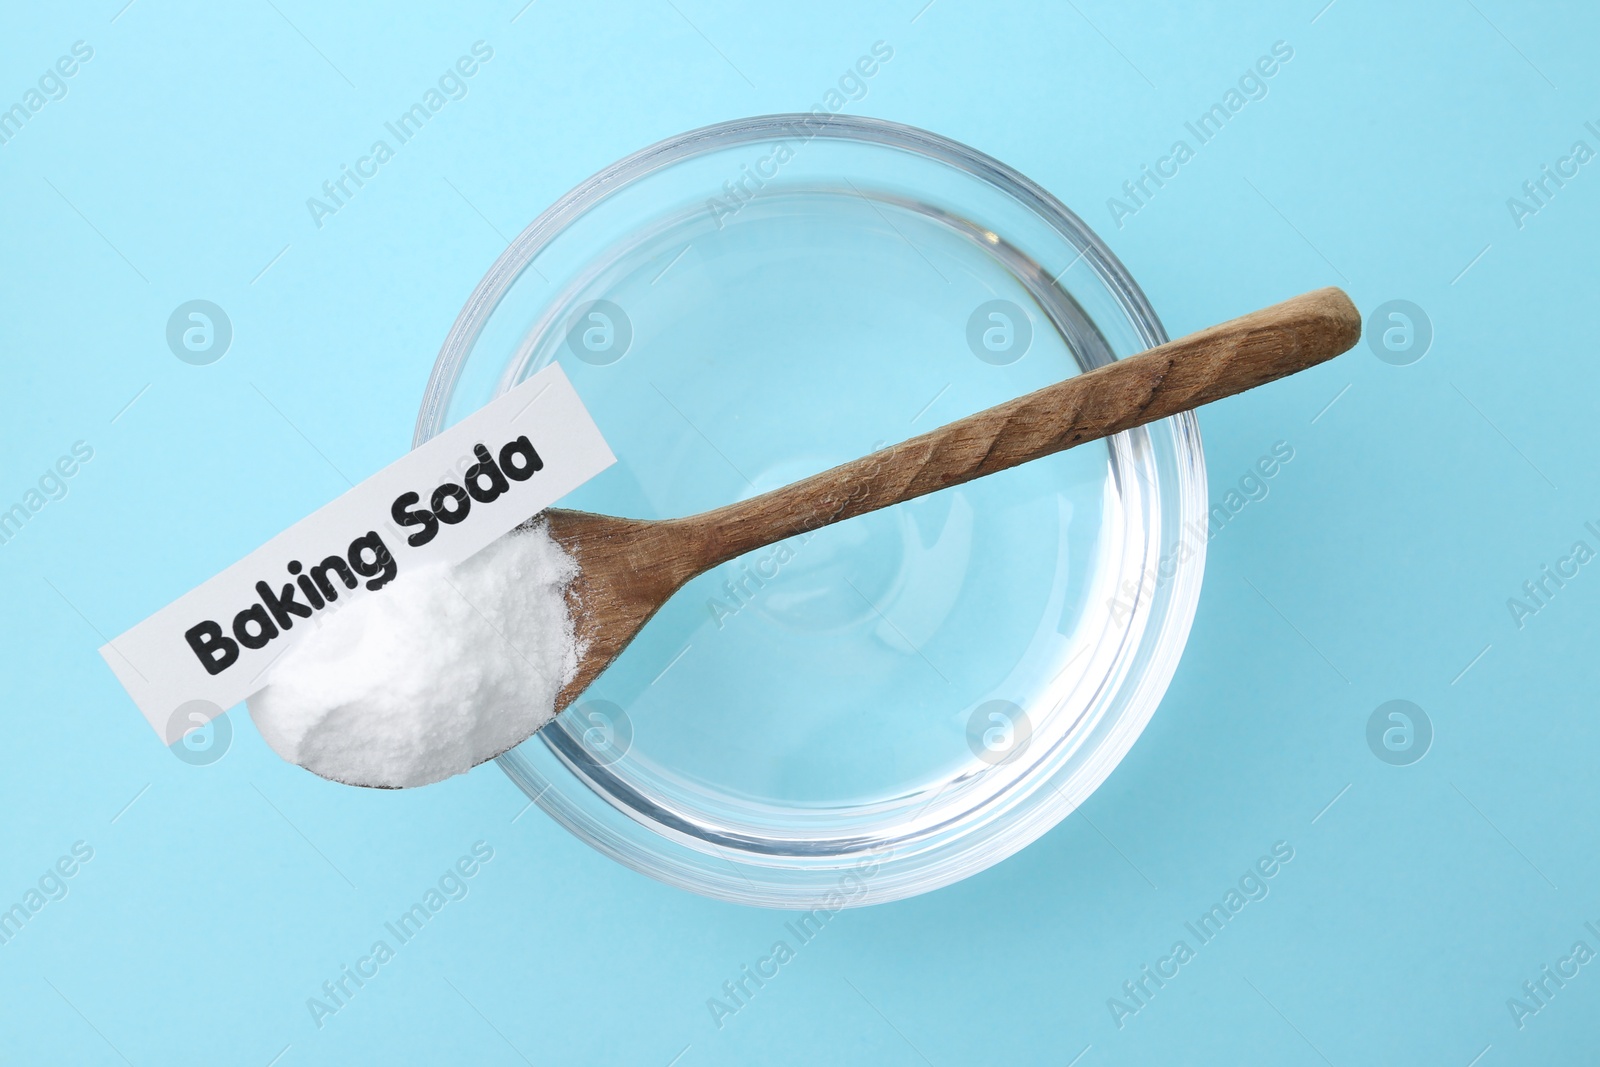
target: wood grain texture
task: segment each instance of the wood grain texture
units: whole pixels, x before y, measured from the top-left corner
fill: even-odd
[[[548,522],[551,535],[576,557],[582,571],[567,592],[582,649],[578,674],[559,694],[558,710],[573,702],[626,646],[661,605],[689,579],[709,568],[766,545],[1124,431],[1254,388],[1331,359],[1360,339],[1361,316],[1342,290],[1316,290],[1047,387],[769,493],[694,516],[668,520],[634,520],[552,508],[531,522]]]

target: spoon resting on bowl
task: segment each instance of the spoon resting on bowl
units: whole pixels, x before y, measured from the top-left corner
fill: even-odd
[[[585,692],[678,588],[707,570],[764,546],[1177,414],[1314,366],[1348,350],[1360,337],[1360,315],[1344,293],[1331,287],[1306,294],[1068,379],[771,492],[690,517],[644,521],[562,509],[546,510],[454,569],[420,570],[396,580],[383,596],[359,601],[328,617],[280,660],[267,686],[249,701],[251,714],[267,743],[287,759],[327,778],[353,785],[400,788],[437,781],[490,759],[527,739]]]

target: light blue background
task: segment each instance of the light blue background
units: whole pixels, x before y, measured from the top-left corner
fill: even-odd
[[[1593,315],[1600,165],[1590,164],[1519,230],[1505,202],[1600,120],[1592,9],[1494,0],[1003,4],[965,0],[763,8],[714,0],[350,7],[288,0],[108,2],[7,6],[0,35],[0,103],[9,105],[80,38],[95,56],[0,152],[1,505],[10,506],[77,439],[95,456],[0,554],[0,681],[10,755],[0,785],[0,902],[17,900],[79,839],[95,856],[0,952],[0,1058],[22,1063],[564,1063],[701,1064],[1592,1063],[1600,1036],[1600,963],[1585,968],[1519,1031],[1505,1002],[1600,921],[1595,643],[1600,577],[1587,567],[1519,630],[1505,603],[1600,518]],[[877,39],[896,50],[854,111],[928,127],[1008,161],[1080,211],[1130,267],[1174,336],[1322,284],[1343,284],[1365,311],[1398,297],[1423,306],[1437,335],[1421,362],[1391,367],[1364,346],[1330,365],[1201,412],[1213,502],[1280,439],[1296,456],[1214,540],[1194,633],[1163,706],[1128,758],[1083,809],[1018,856],[954,888],[841,916],[719,1031],[705,1001],[783,934],[784,915],[719,904],[653,883],[598,856],[548,821],[493,767],[417,792],[342,789],[277,760],[242,716],[225,759],[197,769],[163,749],[97,657],[97,646],[404,451],[437,344],[506,238],[600,166],[666,135],[733,116],[807,108]],[[303,203],[477,39],[495,59],[320,231]],[[1279,839],[1296,855],[1228,928],[1119,1031],[1105,1004]],[[480,839],[495,857],[346,1007],[317,1029],[304,1003]],[[1115,227],[1105,203],[1280,39],[1295,57],[1147,206]],[[172,308],[194,297],[218,302],[236,329],[227,358],[202,368],[175,360],[162,336]],[[1364,739],[1372,709],[1395,697],[1421,704],[1437,730],[1431,753],[1409,768],[1380,763]]]

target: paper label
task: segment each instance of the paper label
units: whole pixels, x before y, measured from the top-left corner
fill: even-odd
[[[614,457],[561,367],[551,365],[338,497],[217,575],[102,647],[99,651],[143,714],[168,745],[265,686],[268,668],[300,638],[316,616],[360,596],[377,595],[394,578],[424,564],[458,564],[616,462]]]

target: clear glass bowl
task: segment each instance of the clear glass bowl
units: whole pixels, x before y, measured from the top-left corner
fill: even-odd
[[[1006,858],[1063,819],[1105,779],[1144,728],[1171,678],[1195,612],[1203,567],[1206,493],[1198,424],[1187,414],[753,553],[688,584],[572,709],[499,762],[524,792],[583,841],[648,876],[726,901],[782,908],[840,907],[898,899],[948,884]],[[764,491],[1165,340],[1163,327],[1124,268],[1079,218],[1025,177],[968,147],[911,127],[845,116],[778,115],[730,122],[676,136],[617,162],[567,194],[516,238],[474,291],[442,347],[416,426],[418,444],[553,360],[562,363],[620,461],[562,505],[644,519],[690,514]]]

